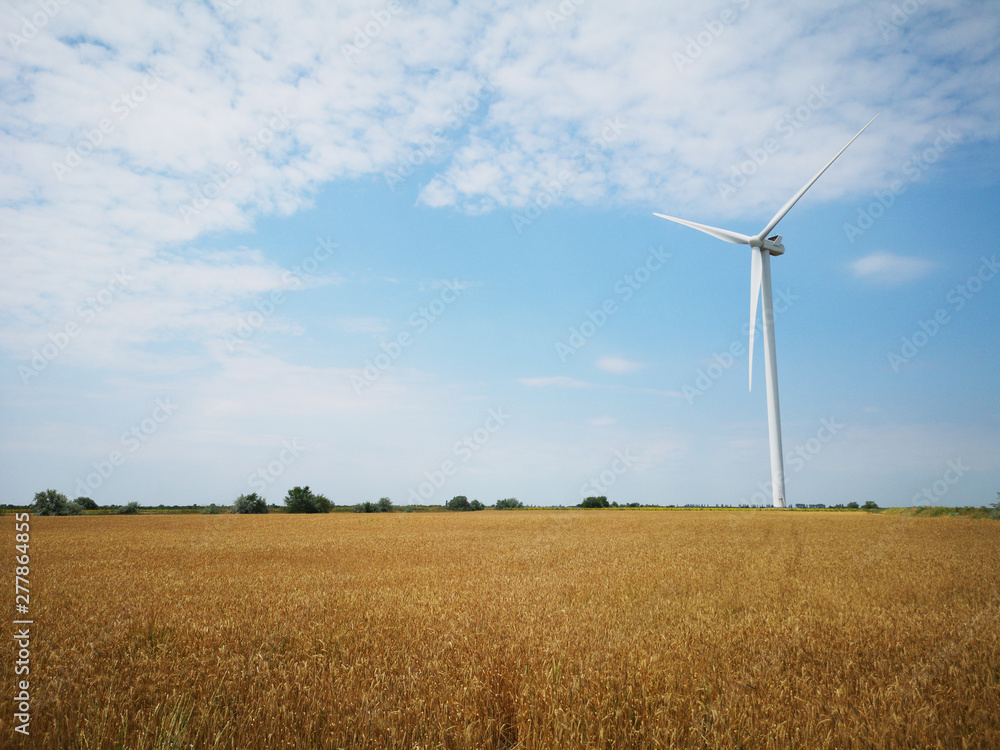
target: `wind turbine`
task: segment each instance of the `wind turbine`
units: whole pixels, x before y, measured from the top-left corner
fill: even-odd
[[[763,320],[768,420],[773,506],[780,508],[787,508],[785,493],[774,330],[770,263],[770,255],[779,256],[785,252],[781,235],[768,236],[780,221],[816,181],[871,124],[877,118],[876,114],[837,154],[778,211],[759,234],[751,236],[656,213],[656,216],[693,228],[730,243],[750,245],[751,251],[751,284],[749,346],[749,363],[750,391],[752,387],[753,349],[758,300],[763,295]]]

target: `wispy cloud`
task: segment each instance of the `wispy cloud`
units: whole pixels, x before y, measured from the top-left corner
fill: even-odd
[[[519,383],[528,387],[549,387],[572,388],[581,388],[590,387],[589,383],[565,376],[550,376],[546,377],[542,377],[522,378],[518,379]]]
[[[625,408],[615,429],[582,429],[609,425],[606,408],[684,404],[683,393],[634,385],[641,362],[606,356],[595,364],[601,384],[576,379],[580,372],[544,364],[531,336],[548,323],[555,341],[555,309],[573,310],[634,265],[607,270],[588,253],[610,255],[612,248],[550,246],[534,265],[489,222],[452,213],[542,210],[553,202],[589,205],[641,232],[643,206],[750,231],[760,226],[713,215],[721,211],[769,214],[879,108],[884,116],[809,193],[808,202],[883,189],[925,150],[938,127],[955,127],[970,153],[999,136],[1000,16],[979,3],[926,2],[889,48],[868,3],[751,3],[693,64],[680,70],[673,60],[718,12],[690,2],[581,3],[564,23],[551,25],[544,7],[528,2],[407,4],[362,50],[344,54],[386,3],[354,0],[331,3],[66,3],[30,38],[14,39],[42,5],[18,0],[4,27],[6,90],[0,110],[0,300],[0,346],[9,372],[34,361],[46,368],[30,386],[0,386],[8,442],[24,452],[3,454],[22,495],[46,472],[56,476],[73,454],[86,466],[116,445],[122,429],[147,413],[130,405],[176,387],[182,410],[156,439],[165,449],[161,469],[117,490],[120,495],[196,476],[175,467],[202,462],[206,479],[227,465],[233,484],[217,483],[200,500],[245,490],[245,476],[267,452],[243,467],[239,442],[295,433],[310,440],[309,457],[295,465],[363,494],[374,476],[406,487],[483,418],[460,410],[511,386],[526,410],[562,395],[574,403],[565,440],[550,437],[553,423],[523,421],[538,437],[508,463],[496,458],[495,475],[505,479],[531,465],[524,487],[560,482],[552,466],[617,431],[637,429]],[[405,317],[437,294],[474,286],[482,293],[412,347],[399,342],[413,327]],[[927,261],[882,253],[858,261],[847,271],[868,282],[905,283],[933,270]],[[619,313],[591,344],[653,362],[626,328],[652,319],[637,307]],[[361,399],[350,389],[350,377],[367,377],[366,359],[386,361],[393,348],[405,352]],[[341,191],[366,198],[350,215],[307,213]],[[419,167],[402,202],[383,182],[404,160]],[[458,399],[448,377],[475,377],[449,363],[472,360],[485,376]],[[684,298],[642,291],[650,315],[669,316]],[[719,184],[733,179],[734,164],[752,183],[720,206]],[[565,297],[546,299],[530,285],[555,271]],[[797,114],[814,87],[830,91],[830,105]],[[624,254],[634,234],[588,232],[584,246],[618,237]],[[325,255],[314,230],[344,243],[344,253]],[[628,272],[614,293],[627,300],[642,284]],[[501,361],[521,372],[551,372],[510,383]],[[441,226],[438,254],[417,230]],[[783,139],[762,166],[759,155],[768,138]],[[761,58],[748,40],[769,38],[770,54]],[[108,298],[109,281],[118,273],[131,280]],[[650,497],[659,497],[665,475],[650,479]],[[483,80],[496,81],[489,97],[474,96]],[[261,249],[241,246],[258,229]],[[601,275],[590,287],[576,269]],[[89,436],[97,430],[112,442],[98,446]],[[489,444],[490,457],[503,455],[500,439]],[[689,359],[712,351],[703,341]],[[959,148],[940,157],[959,162]]]
[[[887,252],[876,252],[851,263],[850,267],[855,277],[891,286],[903,284],[914,281],[927,275],[935,268],[936,264],[932,261],[920,258],[904,256]]]
[[[208,4],[181,9],[140,4],[96,10],[67,5],[32,39],[16,43],[7,63],[18,94],[8,102],[0,142],[6,161],[0,183],[0,219],[7,237],[0,248],[6,264],[0,287],[9,317],[0,327],[0,346],[20,350],[24,326],[57,323],[113,269],[126,267],[139,278],[153,277],[164,264],[191,264],[183,252],[167,257],[163,249],[182,247],[207,233],[250,229],[259,216],[290,214],[309,206],[317,190],[331,181],[381,175],[426,139],[444,139],[434,150],[438,173],[425,185],[436,197],[423,203],[473,211],[524,206],[544,192],[547,200],[718,207],[717,182],[758,144],[820,83],[833,92],[853,90],[886,43],[863,3],[821,8],[752,5],[697,64],[679,71],[668,51],[682,50],[706,19],[699,6],[632,4],[625,10],[589,3],[554,29],[536,5],[512,3],[497,12],[464,4],[406,8],[365,50],[345,58],[344,48],[371,19],[369,4],[358,1],[312,8],[242,4],[221,15]],[[755,189],[740,194],[772,209],[893,91],[920,91],[921,107],[900,107],[810,193],[810,200],[868,188],[909,157],[942,124],[956,127],[971,140],[1000,134],[1000,107],[990,85],[1000,73],[1000,62],[990,53],[999,23],[971,6],[941,9],[933,32],[914,38],[880,74],[879,88],[856,90],[849,105],[823,108],[770,160]],[[186,289],[177,291],[176,315],[161,319],[159,335],[187,335],[197,317],[219,315],[210,305],[190,305]],[[742,39],[776,27],[774,75],[763,76]],[[449,127],[449,115],[489,78],[497,89],[455,127]],[[922,61],[944,54],[964,73],[943,85]],[[233,262],[238,276],[267,272],[265,259],[248,257]],[[229,282],[219,275],[219,290],[205,289],[208,300],[229,300]],[[916,273],[912,266],[896,270],[897,279]],[[724,117],[713,104],[727,101]],[[800,64],[807,42],[809,65]]]
[[[646,366],[642,363],[633,361],[618,357],[609,356],[597,359],[596,366],[606,372],[616,374],[625,374],[635,372]]]

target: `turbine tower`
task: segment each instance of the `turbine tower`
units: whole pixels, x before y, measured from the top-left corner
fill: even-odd
[[[750,391],[752,387],[753,349],[758,299],[763,296],[763,322],[769,439],[773,506],[779,508],[787,507],[785,493],[774,328],[770,262],[770,256],[780,256],[785,251],[780,234],[770,235],[780,221],[817,180],[870,125],[877,118],[876,114],[837,154],[778,211],[758,235],[750,236],[661,214],[654,215],[695,229],[730,243],[750,245],[751,251],[749,363]]]

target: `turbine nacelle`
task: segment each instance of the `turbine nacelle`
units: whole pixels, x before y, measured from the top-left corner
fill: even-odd
[[[782,239],[781,235],[774,235],[767,238],[762,242],[761,246],[765,249],[769,251],[770,255],[774,256],[778,256],[784,253],[785,249],[781,241]]]
[[[785,249],[781,242],[782,238],[781,235],[774,235],[767,238],[757,237],[749,238],[748,244],[751,248],[767,250],[771,256],[778,256],[784,253]]]

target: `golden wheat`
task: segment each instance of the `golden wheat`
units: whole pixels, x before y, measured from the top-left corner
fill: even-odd
[[[3,736],[15,746],[45,748],[666,748],[1000,748],[1000,525],[993,521],[854,513],[626,511],[489,511],[477,513],[32,518],[33,617],[32,739],[22,744],[12,733],[10,711],[3,714]],[[2,684],[14,687],[13,666],[3,660]]]

